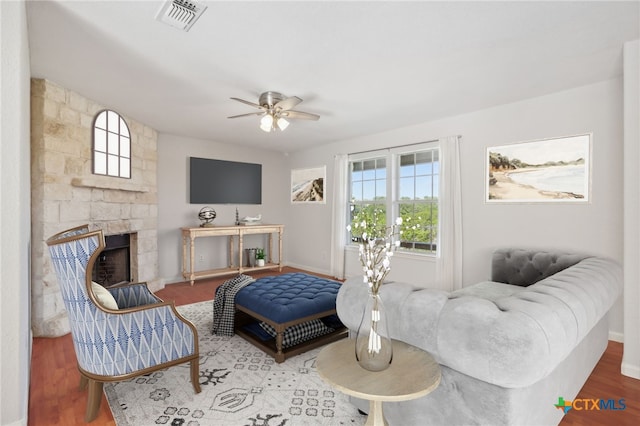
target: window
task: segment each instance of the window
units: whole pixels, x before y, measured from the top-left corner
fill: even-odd
[[[438,240],[438,200],[440,163],[439,150],[436,143],[426,143],[415,146],[393,149],[383,153],[377,152],[350,156],[349,163],[350,192],[349,215],[349,222],[364,220],[380,228],[392,225],[396,217],[402,217],[403,221],[400,247],[405,250],[420,253],[435,254]],[[358,242],[358,237],[350,234],[350,241]]]
[[[104,110],[97,114],[94,121],[93,150],[93,174],[104,175],[126,178],[131,178],[131,142],[130,133],[127,125],[123,118],[116,112],[109,110]]]
[[[352,222],[355,218],[364,219],[369,223],[375,223],[377,227],[386,227],[386,198],[387,189],[386,158],[381,157],[363,160],[350,162],[350,170],[351,192],[350,196],[351,204],[350,213],[351,211],[350,221]],[[358,239],[351,238],[352,242]]]

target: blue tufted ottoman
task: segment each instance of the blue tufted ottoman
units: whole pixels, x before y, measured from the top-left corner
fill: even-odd
[[[287,358],[347,336],[348,330],[336,319],[336,299],[341,283],[327,279],[303,273],[288,273],[282,275],[259,278],[253,283],[245,287],[238,292],[235,299],[236,315],[234,328],[236,333],[275,358],[276,362],[281,363]],[[322,318],[325,322],[335,318],[332,325],[333,330],[289,347],[282,344],[286,330]],[[275,338],[266,339],[255,331],[259,322],[266,324],[274,330]]]

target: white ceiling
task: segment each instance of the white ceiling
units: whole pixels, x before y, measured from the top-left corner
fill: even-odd
[[[616,77],[622,74],[622,43],[639,38],[639,1],[619,2],[453,2],[307,1],[285,2],[207,1],[208,8],[188,33],[154,20],[163,1],[29,1],[27,6],[32,77],[48,79],[163,132],[238,145],[256,146],[285,152],[379,132],[559,91]],[[294,120],[285,132],[262,133],[257,116],[227,120],[227,116],[253,112],[254,108],[229,99],[234,96],[255,102],[261,92],[270,90],[304,99],[296,109],[322,115],[319,121]]]

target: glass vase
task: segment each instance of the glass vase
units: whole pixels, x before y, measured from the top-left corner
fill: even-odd
[[[356,359],[361,367],[370,371],[381,371],[389,367],[393,357],[392,342],[388,331],[387,318],[387,314],[379,294],[374,294],[370,292],[367,301],[357,333],[355,348]]]

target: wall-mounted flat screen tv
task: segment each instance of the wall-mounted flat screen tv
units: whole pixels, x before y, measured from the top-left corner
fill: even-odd
[[[190,157],[190,204],[261,204],[262,186],[262,164],[257,164]]]

